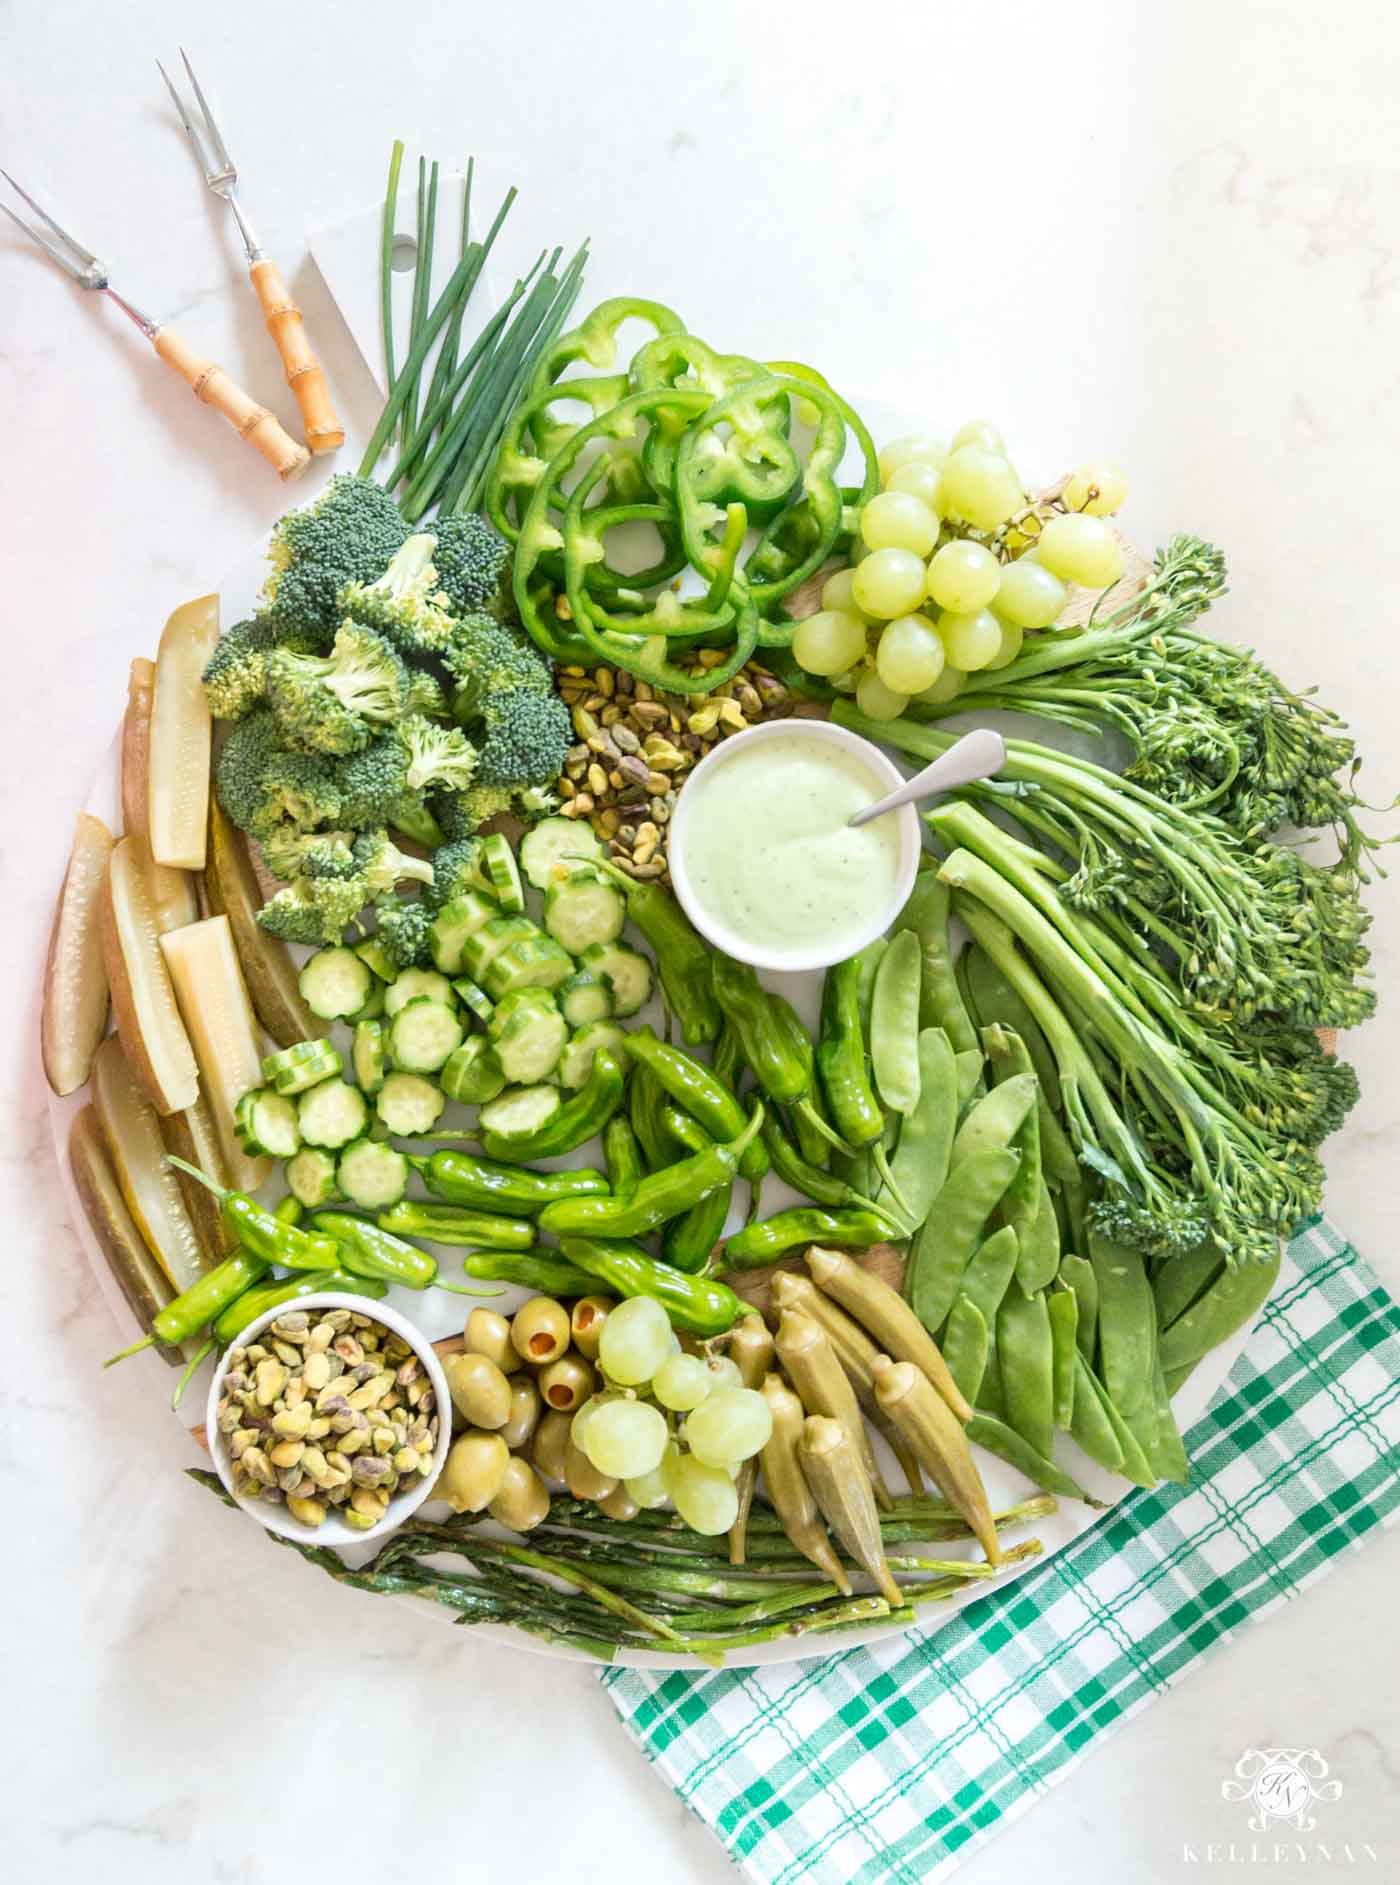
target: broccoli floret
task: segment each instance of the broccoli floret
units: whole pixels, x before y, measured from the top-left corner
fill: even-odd
[[[448,719],[450,710],[446,694],[438,677],[427,669],[409,668],[409,688],[403,704],[403,712],[410,714],[418,714],[433,718]]]
[[[363,881],[366,902],[392,891],[401,880],[410,879],[431,887],[435,881],[434,864],[401,852],[383,829],[363,832],[355,839],[351,853],[353,869]]]
[[[262,804],[262,785],[265,772],[274,759],[283,755],[275,718],[267,707],[258,707],[238,722],[221,742],[214,764],[214,785],[220,806],[231,821],[245,832],[251,829]]]
[[[412,681],[404,662],[382,636],[354,622],[342,623],[328,657],[299,654],[280,648],[266,658],[266,690],[286,743],[295,749],[344,755],[361,749],[371,739],[371,724],[392,721],[402,712]]]
[[[401,745],[409,760],[403,786],[410,794],[433,790],[463,791],[472,783],[478,756],[460,730],[433,722],[419,715],[407,716],[396,725],[393,736]]]
[[[285,751],[280,744],[276,722],[269,710],[259,707],[234,726],[224,741],[215,764],[215,785],[219,803],[232,822],[260,840],[282,835],[286,831],[338,824],[341,800],[332,771],[324,760]]]
[[[339,943],[347,925],[352,922],[364,903],[362,881],[357,878],[312,878],[305,875],[275,894],[258,913],[257,922],[273,935],[285,941],[314,945]]]
[[[485,702],[484,717],[486,736],[480,750],[479,772],[482,783],[517,787],[548,785],[560,775],[573,734],[569,711],[556,694],[516,691],[490,695]]]
[[[466,792],[448,792],[436,794],[432,801],[432,811],[446,841],[452,841],[472,835],[481,821],[474,813],[471,802],[472,795],[478,789],[475,785]]]
[[[341,867],[349,864],[354,833],[346,831],[299,830],[291,827],[270,834],[260,846],[264,863],[273,874],[284,881],[291,881],[303,875],[322,877],[349,874]]]
[[[437,541],[434,557],[438,583],[447,596],[450,612],[457,617],[482,610],[504,619],[514,612],[509,584],[511,552],[508,544],[485,518],[473,513],[437,519],[433,526]]]
[[[427,903],[405,898],[384,898],[375,903],[377,936],[396,967],[402,969],[428,965],[431,960],[429,932],[434,913]]]
[[[433,853],[433,884],[424,894],[430,905],[436,910],[467,890],[484,890],[494,896],[494,890],[480,870],[480,840],[472,836],[463,836],[454,839]]]
[[[436,539],[432,534],[422,533],[409,537],[396,552],[387,569],[371,583],[350,582],[339,592],[339,606],[345,615],[392,639],[400,648],[429,653],[445,646],[454,630],[445,595],[440,591],[433,556]]]
[[[489,820],[511,810],[517,796],[514,790],[506,786],[476,783],[461,798],[461,807],[472,831]]]
[[[408,756],[401,742],[390,733],[374,739],[361,751],[347,758],[338,768],[338,779],[342,794],[345,823],[357,829],[384,825],[392,822],[390,812],[406,791]]]
[[[557,810],[561,802],[557,793],[547,786],[530,786],[518,795],[519,809],[529,817],[537,819],[550,815]]]
[[[210,710],[214,717],[237,720],[248,714],[261,698],[264,689],[267,652],[277,643],[271,624],[265,618],[255,617],[232,625],[220,637],[202,678]]]
[[[527,638],[480,613],[458,620],[452,638],[442,651],[443,661],[456,684],[452,705],[453,717],[465,726],[480,718],[491,695],[505,691],[549,692],[552,684],[550,668]]]
[[[343,473],[332,478],[312,506],[287,513],[275,526],[268,554],[274,569],[262,591],[268,614],[274,624],[321,628],[329,637],[342,619],[335,598],[347,583],[369,583],[382,574],[408,535],[408,527],[391,495],[370,480]]]

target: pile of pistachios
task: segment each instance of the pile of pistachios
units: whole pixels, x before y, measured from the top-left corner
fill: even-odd
[[[431,1473],[440,1425],[432,1384],[410,1344],[367,1315],[338,1308],[318,1317],[294,1309],[278,1317],[254,1342],[231,1349],[216,1421],[233,1464],[234,1492],[239,1499],[284,1502],[292,1517],[311,1528],[321,1525],[332,1507],[352,1529],[367,1531],[384,1517],[393,1495]]]

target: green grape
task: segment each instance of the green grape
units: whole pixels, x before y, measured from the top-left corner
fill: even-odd
[[[1038,560],[1052,573],[1066,582],[1075,583],[1091,589],[1102,589],[1116,581],[1123,569],[1122,548],[1111,527],[1099,518],[1081,513],[1051,516],[1042,530],[1037,545]]]
[[[653,1472],[661,1463],[669,1436],[665,1417],[656,1407],[638,1400],[620,1398],[598,1409],[586,1423],[581,1450],[599,1472],[618,1479],[636,1478]]]
[[[699,1406],[716,1384],[714,1376],[700,1357],[682,1353],[669,1358],[657,1372],[652,1382],[652,1393],[662,1406],[675,1411],[688,1412]]]
[[[717,1536],[726,1532],[733,1526],[738,1514],[738,1496],[734,1483],[724,1469],[709,1466],[692,1456],[682,1454],[669,1478],[670,1495],[680,1516],[691,1529],[705,1536]]]
[[[876,666],[878,678],[890,692],[897,695],[910,696],[933,684],[943,669],[946,659],[944,647],[932,621],[925,615],[916,613],[898,618],[886,627],[878,644]]]
[[[706,1366],[710,1376],[711,1391],[721,1387],[739,1387],[743,1385],[742,1375],[737,1365],[732,1358],[722,1355],[715,1355],[708,1358]]]
[[[1127,479],[1118,467],[1102,461],[1091,461],[1077,468],[1066,482],[1062,495],[1064,503],[1070,511],[1101,517],[1113,514],[1120,509],[1127,495]]]
[[[854,569],[848,568],[838,571],[826,580],[821,592],[821,610],[845,614],[860,614],[853,597]]]
[[[1005,456],[1005,445],[1001,433],[984,419],[966,422],[953,436],[950,445],[950,450],[955,451],[966,445],[980,446],[998,455]]]
[[[847,670],[842,674],[829,677],[829,684],[835,692],[853,696],[856,692],[859,680],[865,668],[861,665]]]
[[[886,547],[870,551],[855,570],[853,584],[853,597],[859,609],[869,616],[888,621],[916,609],[923,598],[926,574],[924,559],[906,548]]]
[[[893,720],[902,714],[908,702],[908,696],[890,689],[874,669],[864,669],[861,674],[856,687],[856,699],[860,710],[872,719]]]
[[[889,443],[879,452],[878,461],[882,483],[887,486],[893,473],[909,462],[922,462],[936,466],[941,463],[947,451],[940,441],[924,435],[905,435]]]
[[[965,673],[983,669],[996,657],[1001,647],[1002,626],[989,609],[966,613],[947,612],[939,618],[938,627],[949,661]]]
[[[628,1477],[623,1482],[629,1495],[642,1509],[653,1509],[665,1504],[670,1497],[669,1471],[673,1468],[674,1458],[679,1456],[679,1449],[672,1439],[667,1444],[661,1460],[650,1472]]]
[[[767,1401],[761,1393],[747,1388],[725,1386],[712,1391],[707,1400],[686,1419],[685,1440],[692,1455],[705,1464],[718,1467],[734,1461],[744,1461],[759,1452],[772,1433],[772,1417]]]
[[[932,704],[943,704],[955,698],[960,691],[966,679],[964,671],[949,664],[944,667],[937,681],[930,687],[923,690],[917,697],[920,701]]]
[[[992,604],[997,614],[1005,621],[1025,629],[1044,629],[1055,621],[1065,604],[1066,592],[1060,580],[1042,565],[1034,553],[1029,552],[1002,569],[999,588]]]
[[[996,595],[1001,578],[1001,567],[994,555],[981,544],[956,538],[940,547],[928,565],[926,584],[928,597],[941,609],[960,613],[978,610],[988,605]]]
[[[922,559],[929,555],[938,539],[939,521],[929,507],[916,498],[906,493],[890,490],[873,496],[862,509],[860,523],[861,538],[872,549],[892,548],[909,551]]]
[[[799,664],[810,673],[820,675],[838,674],[862,658],[865,652],[867,623],[857,614],[825,608],[799,622],[793,637],[792,651]]]
[[[951,453],[941,470],[940,493],[945,514],[952,512],[980,531],[992,531],[1007,521],[1024,502],[1020,481],[1010,463],[1002,456],[980,445],[968,444]]]
[[[1004,622],[1000,624],[1001,646],[994,658],[984,664],[987,671],[995,671],[1009,666],[1019,656],[1024,638],[1024,630],[1018,625]]]
[[[594,1395],[582,1404],[575,1414],[570,1430],[570,1436],[574,1444],[583,1450],[583,1439],[588,1423],[596,1412],[609,1403],[624,1397],[616,1391],[606,1390]]]
[[[886,480],[885,489],[889,492],[900,492],[916,498],[937,516],[941,514],[938,507],[939,475],[939,463],[920,460],[910,460],[903,464]]]
[[[607,1317],[600,1335],[598,1357],[600,1368],[610,1380],[624,1386],[639,1386],[650,1381],[670,1353],[671,1327],[666,1312],[654,1298],[638,1296],[620,1303]]]

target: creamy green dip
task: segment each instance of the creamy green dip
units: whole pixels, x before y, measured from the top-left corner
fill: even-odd
[[[835,961],[850,951],[844,946],[894,894],[900,857],[900,820],[891,814],[852,830],[848,818],[888,790],[887,782],[861,754],[794,728],[787,737],[758,740],[743,746],[686,789],[685,868],[694,898],[712,921],[750,944],[773,953],[800,952],[808,956],[823,945]]]

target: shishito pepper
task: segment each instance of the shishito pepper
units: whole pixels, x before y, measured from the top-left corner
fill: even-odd
[[[607,1193],[610,1183],[597,1171],[583,1169],[541,1173],[459,1152],[443,1150],[429,1155],[404,1154],[409,1164],[420,1174],[429,1190],[447,1203],[517,1216],[531,1216],[561,1198]]]
[[[740,1136],[727,1144],[715,1144],[643,1179],[628,1197],[568,1199],[547,1207],[539,1219],[540,1229],[560,1237],[631,1238],[644,1235],[685,1212],[716,1189],[732,1182],[745,1149],[760,1130],[764,1110],[758,1106]]]
[[[243,1292],[214,1322],[211,1333],[221,1346],[231,1344],[246,1327],[271,1310],[315,1294],[342,1293],[377,1300],[387,1294],[387,1284],[374,1279],[356,1276],[344,1270],[327,1270],[259,1284]]]
[[[884,1116],[867,1072],[865,1039],[861,1015],[862,960],[857,956],[831,966],[826,973],[823,988],[820,1034],[816,1062],[827,1104],[836,1129],[850,1146],[857,1148],[879,1141],[884,1127]]]
[[[790,1108],[812,1133],[846,1151],[851,1150],[822,1118],[811,1097],[816,1070],[811,1040],[788,1001],[764,988],[752,967],[713,951],[711,965],[714,993],[728,1025],[736,1031],[747,1063],[767,1099]],[[809,1162],[817,1162],[806,1152]]]
[[[152,1319],[150,1334],[109,1358],[104,1363],[104,1368],[154,1345],[176,1347],[202,1331],[267,1272],[270,1263],[242,1249],[205,1274],[173,1300]]]
[[[463,1294],[459,1287],[440,1278],[436,1259],[378,1225],[351,1213],[326,1211],[314,1214],[312,1223],[333,1240],[345,1268],[355,1275],[417,1290],[435,1286]]]
[[[167,1162],[196,1179],[220,1199],[222,1217],[245,1251],[263,1260],[264,1265],[316,1271],[337,1267],[338,1251],[330,1237],[309,1235],[245,1194],[220,1185],[200,1169],[175,1156],[167,1154]]]
[[[667,1006],[679,1022],[683,1039],[691,1047],[717,1040],[725,1017],[716,998],[712,976],[712,951],[689,922],[676,899],[658,883],[634,879],[604,861],[599,865],[625,894],[628,918],[651,946]]]
[[[722,1268],[736,1270],[759,1268],[775,1262],[791,1250],[817,1244],[840,1247],[866,1248],[889,1237],[890,1223],[873,1209],[849,1209],[825,1210],[812,1207],[796,1207],[748,1225],[725,1242]]]
[[[444,1244],[520,1251],[528,1249],[533,1241],[533,1228],[529,1221],[462,1206],[405,1200],[378,1214],[376,1221],[379,1231],[397,1236],[413,1236]]]
[[[698,1336],[713,1336],[727,1331],[739,1316],[751,1308],[726,1285],[711,1278],[685,1274],[648,1254],[641,1246],[629,1240],[565,1236],[560,1243],[565,1258],[621,1297],[649,1296],[661,1303],[675,1326]]]
[[[716,1073],[679,1048],[662,1042],[649,1026],[629,1032],[623,1045],[630,1059],[648,1068],[665,1092],[703,1127],[711,1140],[722,1142],[732,1140],[743,1130],[746,1114],[733,1092]],[[762,1140],[754,1140],[744,1154],[739,1174],[748,1179],[760,1179],[768,1168],[768,1156]]]
[[[598,1048],[584,1086],[560,1107],[539,1127],[530,1133],[508,1134],[484,1130],[480,1137],[487,1155],[507,1161],[527,1162],[566,1154],[598,1136],[624,1100],[625,1076],[620,1060],[605,1048]]]

